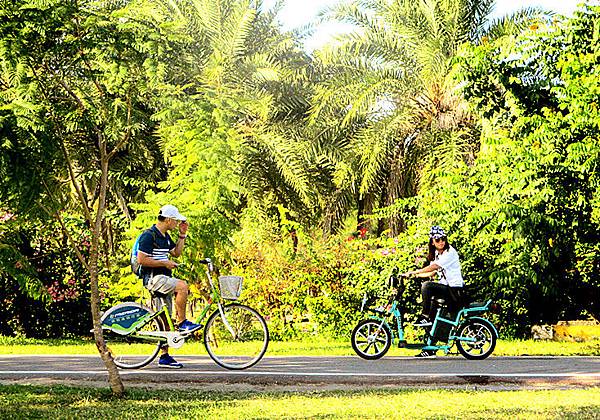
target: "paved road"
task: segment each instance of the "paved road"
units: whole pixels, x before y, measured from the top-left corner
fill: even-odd
[[[356,357],[266,357],[256,366],[245,371],[229,371],[215,365],[208,357],[178,356],[178,360],[185,364],[185,368],[177,370],[159,369],[155,362],[140,370],[121,370],[125,383],[150,383],[167,385],[172,383],[223,384],[286,385],[316,385],[339,384],[365,386],[411,385],[418,386],[422,385],[501,384],[532,385],[540,384],[600,386],[600,357],[491,357],[482,361],[471,361],[458,357],[440,357],[436,359],[419,360],[411,357],[385,357],[376,361],[366,361]],[[38,382],[42,379],[73,381],[105,381],[106,373],[98,356],[0,356],[0,381],[27,380]]]

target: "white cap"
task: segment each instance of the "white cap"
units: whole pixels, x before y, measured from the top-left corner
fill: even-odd
[[[176,220],[185,221],[186,221],[186,217],[180,214],[178,210],[175,206],[171,205],[164,205],[159,211],[159,216],[162,216],[166,218],[171,218]]]

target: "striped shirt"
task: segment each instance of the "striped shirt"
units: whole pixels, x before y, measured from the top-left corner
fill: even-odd
[[[139,243],[139,251],[150,256],[155,260],[163,261],[169,259],[170,252],[174,249],[176,245],[173,241],[168,233],[162,234],[155,224],[149,229],[147,230],[141,235]],[[158,267],[150,268],[142,267],[142,275],[149,273],[156,275],[162,274],[170,277],[173,271],[164,267]]]

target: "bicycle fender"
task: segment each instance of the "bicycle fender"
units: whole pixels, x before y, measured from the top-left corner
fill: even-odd
[[[469,320],[476,320],[480,322],[482,322],[488,325],[492,329],[496,336],[497,337],[498,337],[498,333],[495,327],[492,322],[485,318],[473,316],[474,317],[469,317],[465,319],[465,320],[461,325]]]

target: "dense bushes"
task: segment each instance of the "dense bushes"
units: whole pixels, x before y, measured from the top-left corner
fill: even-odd
[[[260,247],[255,244],[239,248],[233,255],[236,264],[231,268],[234,273],[245,276],[245,291],[243,297],[256,306],[269,317],[271,330],[275,338],[284,339],[313,334],[320,334],[327,337],[347,338],[358,320],[365,315],[359,312],[360,302],[365,292],[370,296],[379,296],[381,301],[387,297],[390,290],[386,282],[394,267],[404,271],[415,267],[415,249],[411,240],[400,242],[396,239],[381,238],[377,239],[360,239],[352,237],[326,241],[304,238],[295,254],[284,244],[262,243]],[[420,281],[412,279],[407,281],[405,296],[408,313],[417,314]]]
[[[0,303],[0,335],[21,335],[38,338],[53,337],[70,337],[88,335],[91,327],[91,313],[89,307],[89,281],[86,273],[79,263],[57,223],[26,223],[12,216],[0,222]],[[80,228],[81,236],[80,240],[83,251],[89,244],[86,239],[85,230]],[[71,220],[71,224],[76,225],[77,220]]]

